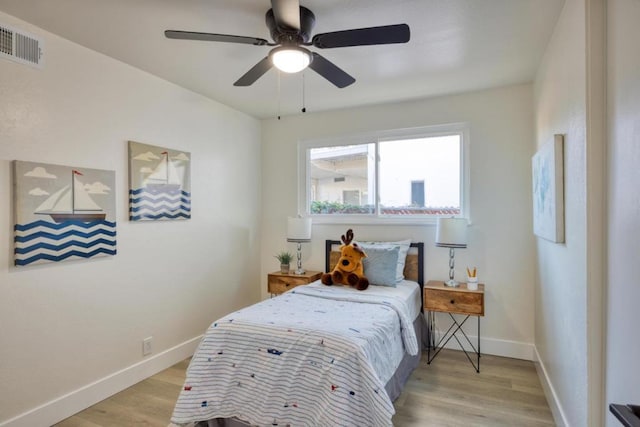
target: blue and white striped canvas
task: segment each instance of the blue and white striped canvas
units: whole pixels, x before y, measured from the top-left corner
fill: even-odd
[[[99,255],[116,255],[116,223],[104,220],[95,222],[67,221],[57,224],[41,220],[23,225],[15,224],[15,264],[20,266],[49,261],[62,261],[68,259],[90,258]]]
[[[134,221],[141,220],[182,219],[189,219],[191,216],[191,196],[189,192],[179,189],[154,189],[141,188],[129,191],[130,213],[130,220]]]
[[[83,259],[116,254],[115,195],[113,189],[115,185],[115,172],[95,169],[30,162],[14,161],[15,198],[14,253],[14,262],[18,267],[47,262],[55,262],[76,259]]]
[[[191,219],[191,214],[190,165],[191,159],[190,153],[152,145],[129,141],[129,220],[134,221],[175,220]]]

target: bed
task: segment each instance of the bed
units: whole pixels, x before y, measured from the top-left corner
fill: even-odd
[[[171,421],[173,426],[240,426],[361,425],[392,426],[393,404],[411,373],[419,363],[426,332],[422,306],[423,264],[423,243],[409,243],[403,265],[398,264],[398,280],[395,287],[371,285],[365,292],[342,286],[325,286],[319,281],[295,288],[279,296],[236,311],[211,324],[192,358],[183,387],[176,403]],[[327,240],[325,270],[330,272],[339,257],[339,241]],[[383,247],[389,242],[375,242]],[[370,249],[372,253],[380,250],[376,247]]]

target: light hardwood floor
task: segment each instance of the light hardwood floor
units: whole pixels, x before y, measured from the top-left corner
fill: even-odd
[[[402,394],[395,402],[396,414],[392,420],[395,427],[435,427],[442,426],[461,427],[478,426],[497,427],[501,426],[518,427],[551,426],[555,425],[532,362],[487,355],[481,357],[481,373],[476,373],[462,352],[445,350],[428,366],[425,353],[419,366],[413,373]],[[185,360],[63,421],[55,426],[69,427],[168,426],[172,410],[183,382],[189,361]]]

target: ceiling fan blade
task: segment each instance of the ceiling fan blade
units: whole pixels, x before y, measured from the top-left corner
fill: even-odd
[[[308,67],[312,69],[339,88],[343,88],[350,85],[355,82],[355,79],[330,61],[313,51],[313,59]]]
[[[272,65],[271,61],[268,56],[267,56],[255,65],[246,73],[239,79],[234,83],[234,86],[249,86],[252,84],[264,74],[271,69]]]
[[[164,35],[168,38],[173,39],[196,40],[204,41],[225,42],[257,45],[261,46],[270,44],[267,40],[258,38],[241,36],[209,33],[195,32],[171,30],[166,30]]]
[[[300,30],[300,5],[298,0],[271,0],[272,7],[276,24],[279,28],[283,29]]]
[[[318,34],[313,37],[311,44],[314,46],[322,49],[327,48],[333,48],[355,46],[373,45],[403,43],[409,42],[410,36],[410,30],[407,24],[393,25],[347,30]]]

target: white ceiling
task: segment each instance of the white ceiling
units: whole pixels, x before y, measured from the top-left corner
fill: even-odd
[[[220,33],[271,39],[263,17],[270,6],[270,0],[0,0],[0,10],[56,34],[259,118],[300,114],[303,103],[303,73],[305,106],[309,112],[406,100],[486,88],[531,81],[565,0],[301,0],[301,4],[315,12],[316,24],[312,34],[372,26],[407,23],[411,30],[411,40],[406,44],[352,47],[321,50],[311,47],[357,79],[348,88],[338,89],[311,70],[293,75],[281,74],[278,97],[278,74],[273,68],[250,87],[234,87],[233,83],[268,53],[271,47],[236,44],[166,39],[163,33],[165,29]]]

